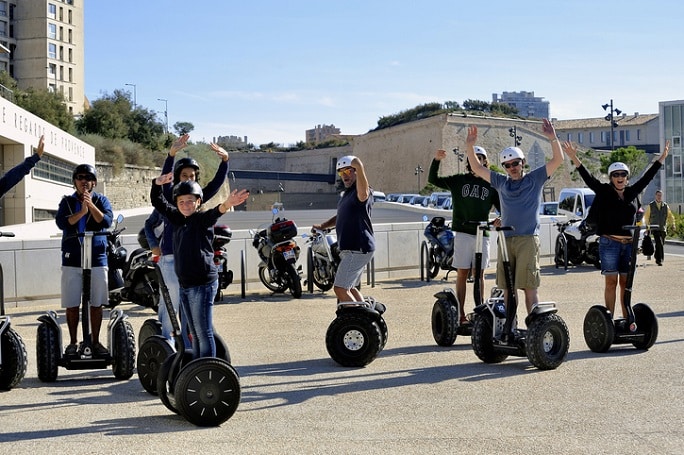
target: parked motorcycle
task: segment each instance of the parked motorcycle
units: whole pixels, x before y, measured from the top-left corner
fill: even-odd
[[[572,219],[562,222],[554,222],[559,232],[556,239],[554,261],[557,268],[562,266],[567,270],[569,263],[578,266],[584,262],[591,264],[600,269],[599,244],[599,237],[596,233],[595,229],[584,220],[576,219]]]
[[[294,298],[300,298],[302,294],[302,289],[300,273],[301,268],[296,265],[301,250],[293,239],[297,234],[297,227],[293,221],[278,217],[266,228],[260,226],[257,230],[252,229],[248,230],[253,237],[253,245],[257,250],[261,261],[258,267],[259,278],[268,289],[276,293],[282,293],[289,289]],[[273,212],[274,216],[280,212],[274,207]]]
[[[324,230],[312,228],[312,234],[303,234],[302,236],[306,241],[309,246],[307,253],[307,264],[309,272],[309,277],[314,285],[324,292],[330,290],[333,286],[338,265],[340,261],[339,249],[336,236],[329,230]]]
[[[143,248],[136,249],[129,255],[125,247],[121,243],[121,233],[127,228],[118,226],[123,222],[124,217],[120,214],[115,221],[111,232],[107,235],[108,243],[107,253],[109,270],[108,274],[109,284],[109,308],[113,308],[123,302],[129,302],[158,311],[159,289],[155,268],[149,264],[153,256],[150,251]]]
[[[217,294],[215,300],[220,300],[222,296],[222,291],[228,287],[233,281],[233,271],[228,269],[228,258],[227,245],[231,240],[232,236],[232,232],[227,225],[214,225],[214,237],[212,242],[214,253],[214,263],[217,268],[219,277]]]
[[[422,242],[421,249],[421,280],[429,281],[437,276],[441,267],[448,272],[443,280],[448,280],[448,275],[450,271],[457,270],[452,267],[453,255],[453,233],[450,226],[445,222],[445,218],[440,216],[434,216],[424,230],[424,235],[427,240]],[[427,221],[427,216],[424,216],[424,221]]]

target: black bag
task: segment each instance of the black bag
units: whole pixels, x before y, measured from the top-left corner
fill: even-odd
[[[646,234],[642,240],[641,249],[642,254],[649,257],[654,255],[654,247],[653,242],[650,235]]]
[[[150,247],[143,227],[139,232],[137,238],[138,242],[141,246],[143,248],[150,251]]]

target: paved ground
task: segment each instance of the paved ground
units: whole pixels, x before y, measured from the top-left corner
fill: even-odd
[[[434,293],[446,285],[440,281],[425,283],[412,279],[383,282],[363,291],[388,304],[389,343],[377,359],[363,369],[342,368],[329,358],[324,344],[325,330],[334,317],[334,296],[327,294],[306,295],[299,301],[263,293],[251,293],[245,301],[232,294],[215,308],[216,325],[230,346],[235,366],[241,375],[242,401],[236,414],[219,428],[197,428],[167,410],[158,399],[144,392],[135,374],[129,381],[115,381],[110,370],[72,371],[60,369],[58,382],[46,384],[37,380],[35,357],[36,318],[50,308],[57,309],[57,302],[36,302],[9,309],[14,328],[23,336],[29,355],[29,372],[17,389],[0,394],[0,445],[3,453],[31,454],[60,453],[286,453],[405,453],[442,454],[450,452],[483,454],[578,453],[681,453],[684,446],[684,306],[679,289],[684,269],[684,257],[667,256],[664,268],[651,262],[637,271],[634,301],[649,303],[659,316],[660,332],[656,345],[645,353],[627,345],[615,345],[606,355],[589,352],[582,336],[582,320],[589,306],[602,302],[602,278],[593,268],[585,267],[564,272],[544,267],[541,294],[543,300],[556,300],[571,332],[571,346],[567,361],[554,371],[538,371],[524,358],[510,358],[498,365],[482,364],[472,352],[469,338],[459,337],[452,348],[437,347],[429,325]],[[151,313],[126,304],[125,308],[136,330]]]

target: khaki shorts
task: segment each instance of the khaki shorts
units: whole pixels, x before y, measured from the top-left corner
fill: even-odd
[[[61,304],[62,308],[72,308],[77,307],[81,304],[82,282],[82,269],[77,267],[62,266],[61,283]],[[108,303],[108,266],[101,267],[92,267],[91,272],[91,294],[90,307],[96,307],[106,306]]]
[[[540,284],[540,266],[539,262],[540,246],[539,236],[535,235],[527,236],[515,236],[506,238],[506,242],[513,281],[515,289],[538,289]],[[503,289],[507,288],[504,276],[503,259],[503,254],[499,245],[497,265],[497,286]]]

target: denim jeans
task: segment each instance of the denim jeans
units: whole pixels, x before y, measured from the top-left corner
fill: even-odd
[[[180,306],[180,288],[174,265],[174,256],[171,254],[160,256],[159,264],[165,284],[168,288],[174,310],[181,321],[181,331],[186,349],[190,349],[191,346],[188,334],[189,333],[186,320],[181,315],[179,310]],[[158,318],[162,325],[162,336],[172,341],[172,324],[162,295],[160,299],[158,314]]]
[[[194,358],[205,357],[216,357],[216,347],[213,330],[213,304],[218,286],[218,280],[214,280],[213,282],[205,285],[185,288],[180,288],[182,320],[187,321],[190,333],[192,337],[192,349]]]

